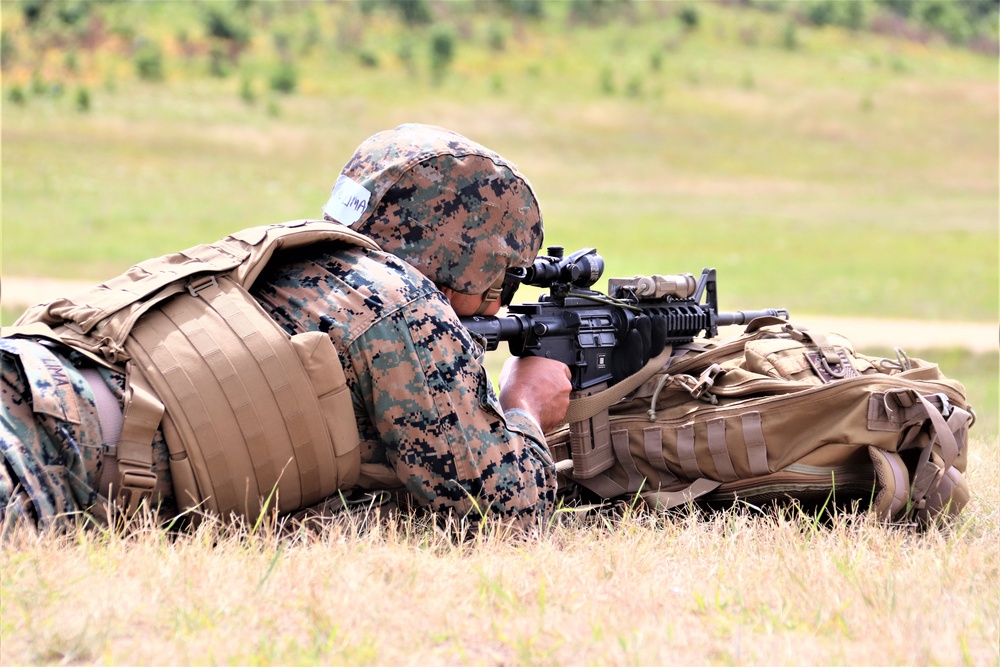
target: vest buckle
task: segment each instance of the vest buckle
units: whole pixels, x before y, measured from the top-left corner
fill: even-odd
[[[187,283],[186,287],[191,296],[198,297],[202,291],[211,287],[218,287],[218,282],[215,275],[208,275],[199,280],[192,280]]]

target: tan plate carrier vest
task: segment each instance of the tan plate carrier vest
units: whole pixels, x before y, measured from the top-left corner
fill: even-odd
[[[117,460],[117,474],[102,476],[99,493],[117,501],[120,510],[131,513],[156,490],[151,443],[157,428],[161,426],[169,451],[174,492],[180,511],[196,509],[255,520],[265,508],[283,513],[307,507],[355,484],[359,473],[359,434],[341,362],[328,335],[317,331],[288,336],[247,292],[276,250],[333,241],[379,250],[373,241],[341,225],[319,220],[302,220],[244,230],[219,241],[139,263],[123,274],[72,298],[63,298],[28,309],[4,335],[30,335],[58,341],[127,376],[124,409],[118,445],[107,447],[105,467]]]

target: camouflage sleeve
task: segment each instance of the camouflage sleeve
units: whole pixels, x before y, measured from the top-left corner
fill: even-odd
[[[550,516],[555,498],[556,477],[553,463],[538,426],[530,418],[513,410],[506,420],[493,387],[482,364],[483,349],[474,342],[439,292],[414,301],[381,319],[351,344],[348,352],[358,378],[361,397],[397,474],[417,501],[435,510],[456,510],[463,513],[491,512],[527,524]]]
[[[0,502],[0,536],[20,523],[41,531],[73,527],[81,512],[97,502],[96,477],[101,462],[103,445],[95,401],[92,392],[81,374],[63,357],[53,350],[26,339],[0,338]]]

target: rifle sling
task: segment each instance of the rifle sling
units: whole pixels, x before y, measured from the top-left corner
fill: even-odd
[[[640,386],[659,371],[669,360],[672,354],[673,348],[668,345],[659,355],[653,358],[638,372],[613,385],[607,389],[593,395],[571,400],[565,419],[566,423],[571,423],[588,419],[606,409],[626,396]]]

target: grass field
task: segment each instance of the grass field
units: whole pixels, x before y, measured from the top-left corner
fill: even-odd
[[[464,133],[516,161],[538,190],[550,244],[596,247],[606,258],[609,276],[719,269],[721,307],[730,309],[783,306],[798,314],[998,321],[998,59],[933,41],[921,43],[837,29],[799,26],[789,49],[786,16],[701,2],[697,30],[685,30],[677,20],[678,3],[634,3],[638,16],[595,25],[524,21],[451,9],[446,23],[457,37],[455,59],[435,84],[426,63],[430,27],[407,31],[384,14],[364,15],[357,4],[302,3],[275,16],[227,76],[208,76],[208,47],[184,57],[184,44],[200,45],[196,2],[107,5],[109,28],[132,21],[136,37],[159,42],[166,55],[162,82],[138,80],[129,48],[77,52],[71,72],[66,49],[32,43],[8,4],[0,18],[17,51],[4,65],[2,120],[2,274],[101,280],[147,257],[218,238],[238,228],[318,214],[342,165],[369,134],[406,121],[437,123]],[[607,522],[563,515],[550,532],[531,540],[512,539],[491,526],[468,541],[413,520],[371,525],[347,516],[320,535],[281,535],[268,525],[251,534],[209,526],[176,538],[150,527],[128,536],[82,530],[65,538],[21,536],[0,551],[0,663],[7,664],[703,664],[1000,664],[1000,462],[998,356],[935,349],[914,351],[965,382],[980,419],[973,433],[968,474],[974,499],[954,527],[921,533],[845,517],[824,525],[794,513],[767,519],[748,508],[715,516],[627,517]],[[279,33],[296,45],[297,89],[288,96],[267,90]],[[88,110],[79,110],[79,89],[88,90]],[[22,102],[13,101],[14,86],[28,92]]]
[[[0,557],[2,573],[4,663],[94,664],[553,665],[757,664],[989,665],[998,663],[998,466],[979,458],[990,443],[978,441],[970,479],[978,491],[964,518],[950,529],[923,533],[845,517],[824,525],[793,511],[768,518],[746,508],[706,518],[691,514],[668,518],[633,515],[604,521],[564,515],[541,537],[520,540],[489,527],[460,540],[454,527],[441,529],[413,520],[365,523],[365,516],[342,517],[320,533],[278,534],[271,526],[252,531],[225,530],[208,523],[194,533],[169,540],[159,528],[140,529],[131,537],[82,531],[64,539],[23,539],[6,546]]]

